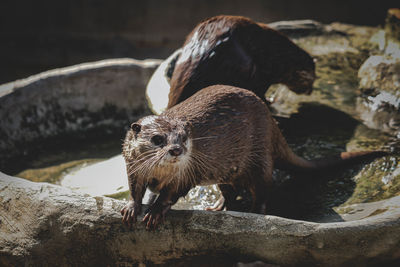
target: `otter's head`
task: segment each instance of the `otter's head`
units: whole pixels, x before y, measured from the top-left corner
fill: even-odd
[[[288,86],[289,89],[297,94],[303,94],[310,95],[313,90],[313,84],[316,77],[315,72],[315,63],[313,58],[308,54],[304,51],[299,51],[296,57],[293,57],[294,62],[290,63],[295,67],[290,71],[286,73],[283,83]]]
[[[160,177],[173,177],[176,172],[180,173],[185,170],[187,164],[190,158],[191,148],[192,143],[189,137],[189,124],[162,116],[148,116],[132,124],[124,145],[124,155],[126,160],[131,162],[133,167],[132,171],[138,172],[145,176],[152,175]]]
[[[314,71],[310,70],[298,70],[293,73],[291,78],[287,81],[286,85],[287,85],[289,89],[297,94],[304,94],[309,95],[312,93],[313,89],[313,83],[315,79],[315,76]]]

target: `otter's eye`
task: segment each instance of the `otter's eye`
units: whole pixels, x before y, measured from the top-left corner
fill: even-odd
[[[164,137],[160,135],[156,135],[152,137],[151,140],[154,145],[159,146],[163,144],[164,142]]]
[[[182,142],[186,142],[187,138],[187,135],[185,134],[183,135],[182,136]]]

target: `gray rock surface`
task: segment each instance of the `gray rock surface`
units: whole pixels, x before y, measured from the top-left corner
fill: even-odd
[[[396,135],[400,139],[400,35],[399,31],[400,27],[400,9],[389,9],[384,31],[380,31],[381,37],[380,50],[368,58],[359,69],[358,76],[360,79],[360,88],[363,93],[357,100],[357,108],[363,121],[370,127],[382,130]]]
[[[400,256],[400,207],[395,205],[383,213],[358,221],[322,224],[291,220],[278,217],[231,212],[177,211],[173,210],[167,215],[166,222],[157,230],[153,232],[146,231],[142,224],[137,224],[133,230],[128,230],[122,225],[119,210],[125,203],[105,197],[91,197],[78,194],[59,186],[43,183],[34,183],[0,173],[0,265],[7,266],[81,266],[127,265],[144,263],[165,264],[174,260],[182,265],[188,258],[206,255],[208,263],[216,261],[221,257],[228,255],[232,261],[246,260],[257,260],[280,265],[319,264],[325,266],[352,265],[362,266],[388,262]]]
[[[364,94],[357,99],[357,109],[366,125],[372,128],[380,129],[390,133],[394,133],[400,137],[400,49],[394,54],[376,55],[369,58],[364,62],[359,71],[360,87]]]

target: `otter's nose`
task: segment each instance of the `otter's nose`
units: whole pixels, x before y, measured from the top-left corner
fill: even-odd
[[[182,148],[177,146],[178,147],[174,147],[169,150],[169,154],[173,156],[177,156],[181,155],[183,151]]]
[[[313,93],[313,89],[314,88],[310,87],[306,89],[305,92],[306,95],[311,95],[312,91]]]

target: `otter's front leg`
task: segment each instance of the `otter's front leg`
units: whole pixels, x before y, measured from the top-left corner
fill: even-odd
[[[130,195],[130,199],[128,203],[122,208],[120,212],[123,217],[122,220],[123,224],[124,224],[130,228],[136,223],[137,219],[137,215],[141,213],[142,205],[142,201],[144,194],[146,190],[146,186],[142,184],[138,184],[135,179],[129,179]]]
[[[152,204],[148,210],[148,212],[143,219],[146,224],[146,228],[150,230],[156,228],[164,219],[166,213],[170,210],[171,206],[175,204],[179,198],[186,195],[191,188],[178,189],[177,191],[176,187],[169,186],[164,188],[160,192],[160,194],[154,204]]]

